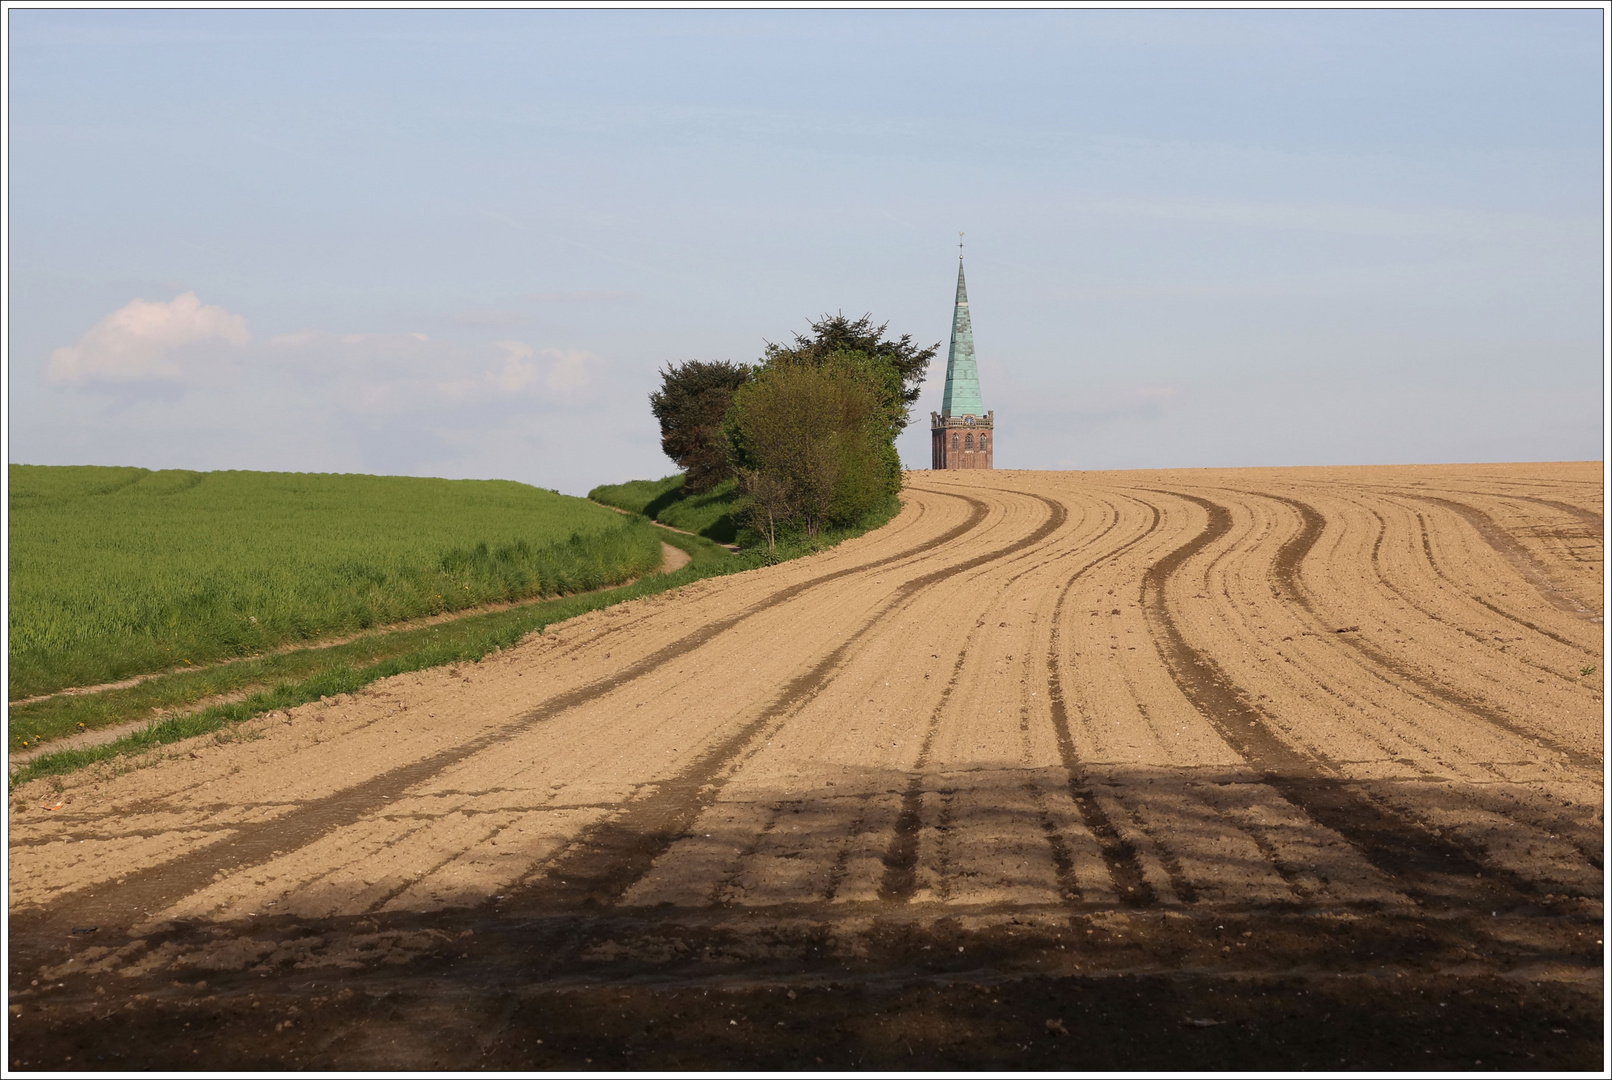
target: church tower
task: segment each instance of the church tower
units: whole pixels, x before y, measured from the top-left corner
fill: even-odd
[[[931,414],[932,469],[989,469],[993,467],[994,440],[993,413],[983,410],[979,387],[970,316],[965,284],[960,243],[959,268],[953,323],[941,412]]]

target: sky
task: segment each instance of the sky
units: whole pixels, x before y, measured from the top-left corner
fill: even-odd
[[[826,313],[865,314],[940,351],[899,448],[908,467],[928,467],[928,416],[939,404],[962,230],[984,405],[996,413],[998,468],[1085,469],[1601,459],[1602,453],[1603,150],[1601,10],[1023,11],[53,11],[9,9],[8,456],[13,463],[344,472],[512,479],[580,495],[596,484],[670,474],[646,400],[666,363],[692,359],[750,361]]]

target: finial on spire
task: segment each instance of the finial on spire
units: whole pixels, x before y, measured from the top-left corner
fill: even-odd
[[[963,240],[964,232],[960,231],[959,234],[959,257],[961,263],[963,254]]]

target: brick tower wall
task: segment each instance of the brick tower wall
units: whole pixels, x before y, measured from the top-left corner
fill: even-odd
[[[989,413],[982,419],[976,419],[972,425],[967,424],[963,418],[932,415],[932,468],[938,470],[971,469],[994,469],[994,414]]]

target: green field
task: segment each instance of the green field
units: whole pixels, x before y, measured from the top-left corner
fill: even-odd
[[[509,481],[461,481],[356,475],[224,472],[10,465],[9,469],[10,699],[238,656],[489,602],[573,593],[609,585],[652,571],[661,563],[659,536],[650,524],[580,500]]]
[[[699,535],[723,544],[734,544],[739,530],[733,516],[739,494],[736,480],[731,479],[721,482],[709,492],[692,495],[680,495],[684,475],[679,473],[654,481],[631,481],[621,484],[599,486],[589,493],[589,499],[644,515],[669,526]]]

